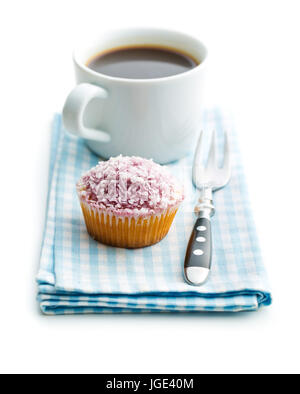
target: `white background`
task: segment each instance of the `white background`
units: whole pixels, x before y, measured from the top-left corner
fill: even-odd
[[[300,346],[299,286],[300,276],[299,207],[299,160],[300,38],[299,1],[193,0],[99,0],[19,1],[9,0],[0,4],[0,94],[1,108],[0,177],[1,181],[0,300],[0,372],[23,372],[174,373],[255,373],[300,372],[299,358]],[[44,217],[47,183],[49,143],[48,126],[54,112],[61,110],[65,97],[74,85],[71,51],[78,39],[98,34],[107,29],[121,26],[153,26],[174,28],[194,34],[206,43],[210,52],[210,68],[207,83],[206,106],[218,105],[234,114],[242,149],[255,217],[265,261],[273,289],[274,305],[256,312],[231,315],[181,315],[44,317],[40,314],[35,299],[34,277],[37,271]]]

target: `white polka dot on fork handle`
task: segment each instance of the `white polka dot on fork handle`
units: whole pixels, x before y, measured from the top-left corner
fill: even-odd
[[[205,231],[206,229],[206,227],[204,226],[198,226],[197,229],[197,231]]]
[[[201,236],[197,237],[196,240],[198,242],[202,242],[202,243],[206,241],[206,238]]]
[[[200,249],[197,249],[193,251],[193,254],[198,256],[203,255],[204,252]]]

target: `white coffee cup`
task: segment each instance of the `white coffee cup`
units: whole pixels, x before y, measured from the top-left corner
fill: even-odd
[[[160,163],[167,163],[181,158],[191,151],[195,133],[199,131],[201,111],[201,98],[203,90],[203,79],[207,55],[207,51],[204,45],[197,39],[183,33],[161,29],[153,29],[140,28],[112,31],[102,36],[94,43],[75,50],[73,58],[75,66],[76,78],[78,84],[69,95],[65,103],[63,111],[63,120],[66,130],[84,139],[91,150],[102,157],[107,158],[121,154],[126,155],[134,155],[152,159]],[[172,48],[190,55],[200,63],[196,67],[183,73],[167,77],[151,79],[130,79],[113,77],[96,72],[87,67],[86,63],[94,55],[113,48],[148,44]]]

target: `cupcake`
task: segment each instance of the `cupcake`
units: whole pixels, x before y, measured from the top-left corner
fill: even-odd
[[[163,239],[168,232],[180,204],[184,198],[182,190],[166,168],[149,160],[138,157],[127,157],[119,156],[100,163],[81,177],[76,186],[88,233],[96,240],[107,245],[128,248],[136,248],[148,246],[156,243]]]

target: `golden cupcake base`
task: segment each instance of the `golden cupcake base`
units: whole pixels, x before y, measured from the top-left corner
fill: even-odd
[[[122,217],[118,217],[90,207],[87,203],[81,201],[81,205],[87,230],[91,237],[101,243],[113,246],[127,248],[139,248],[152,245],[162,240],[167,234],[169,230],[179,206],[166,210],[163,214],[150,216],[146,218]]]

